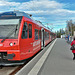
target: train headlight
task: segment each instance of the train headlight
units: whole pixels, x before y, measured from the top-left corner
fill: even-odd
[[[13,43],[10,43],[10,46],[13,46]]]

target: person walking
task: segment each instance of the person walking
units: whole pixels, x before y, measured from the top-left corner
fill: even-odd
[[[73,60],[75,60],[75,50],[72,50],[73,56],[74,54]],[[71,46],[75,44],[75,36],[71,44]]]

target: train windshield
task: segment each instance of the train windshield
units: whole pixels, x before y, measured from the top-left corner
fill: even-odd
[[[12,39],[10,38],[14,39],[18,38],[19,26],[19,19],[4,19],[0,20],[0,39],[3,39],[7,37],[10,39]]]

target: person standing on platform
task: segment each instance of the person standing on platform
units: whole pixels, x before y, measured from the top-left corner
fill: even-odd
[[[73,56],[74,54],[73,60],[75,60],[75,50],[72,50]],[[71,44],[71,46],[75,44],[75,36]]]

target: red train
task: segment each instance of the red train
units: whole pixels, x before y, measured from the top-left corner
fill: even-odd
[[[23,12],[15,11],[11,11],[13,12],[9,12],[1,13],[0,16],[0,65],[19,65],[23,64],[25,60],[33,56],[34,55],[43,48],[51,41],[56,38],[56,35],[54,33],[50,32],[50,30],[46,28],[42,25],[41,24],[36,22],[31,19],[29,15]]]

